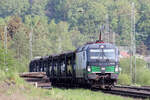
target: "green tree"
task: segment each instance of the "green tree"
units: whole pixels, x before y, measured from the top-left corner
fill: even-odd
[[[70,3],[72,0],[49,0],[49,1],[46,6],[46,14],[49,18],[50,20],[55,19],[56,23],[60,22],[61,21],[66,21],[67,19],[67,13],[70,8],[69,7],[71,6]]]
[[[16,15],[24,16],[28,10],[29,6],[28,0],[0,0],[0,17],[5,17],[9,16]]]
[[[143,12],[138,12],[141,14],[139,20],[138,20],[136,28],[139,35],[138,35],[137,39],[139,39],[139,41],[143,41],[145,45],[146,44],[149,50],[150,48],[150,26],[149,28],[150,22],[150,1],[148,0],[144,0],[146,1],[139,1],[141,5],[140,4],[140,9],[139,10]]]
[[[30,6],[27,13],[30,15],[39,15],[42,16],[40,15],[45,16],[45,6],[47,5],[48,1],[49,0],[28,0],[28,1],[30,5]]]
[[[57,24],[56,25],[54,21],[52,21],[49,27],[50,27],[50,30],[51,34],[50,32],[51,36],[50,38],[52,41],[50,42],[54,45],[51,46],[51,48],[53,51],[53,53],[60,53],[64,51],[68,51],[73,50],[75,49],[73,45],[72,46],[71,35],[69,31],[68,32],[69,25],[65,22],[61,22]]]

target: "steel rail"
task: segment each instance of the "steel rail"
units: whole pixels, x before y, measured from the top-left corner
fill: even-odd
[[[131,89],[140,90],[149,91],[150,93],[150,86],[148,87],[143,87],[145,86],[140,87],[134,86],[115,86],[115,88],[126,88]]]
[[[145,93],[141,93],[129,91],[113,90],[108,91],[106,90],[102,90],[102,92],[107,93],[118,95],[124,96],[137,98],[141,98],[145,99],[146,98],[150,98],[150,94]]]
[[[107,93],[118,95],[130,97],[139,98],[145,98],[143,99],[148,98],[150,99],[150,89],[148,88],[142,87],[128,86],[116,86],[110,90],[102,90],[102,92]]]

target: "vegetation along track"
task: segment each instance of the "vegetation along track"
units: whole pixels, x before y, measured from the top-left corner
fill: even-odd
[[[115,87],[110,90],[111,91],[105,90],[103,90],[103,92],[108,93],[120,95],[125,96],[137,98],[149,98],[150,100],[150,88],[145,87],[141,87],[129,86],[115,86]]]
[[[102,92],[107,93],[119,95],[131,97],[138,98],[150,98],[150,87],[143,87],[127,86],[116,86],[110,90],[102,90]],[[21,77],[30,84],[35,85],[35,86],[48,89],[48,88],[52,88],[51,85],[50,81],[49,80],[46,76],[46,73],[42,72],[26,72],[28,73],[24,73],[20,74],[20,78]],[[100,89],[95,89],[98,90]]]

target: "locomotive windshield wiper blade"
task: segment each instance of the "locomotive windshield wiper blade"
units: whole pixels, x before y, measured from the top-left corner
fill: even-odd
[[[106,59],[106,62],[109,62],[110,60],[111,59]]]
[[[104,52],[103,54],[104,60],[106,57],[106,60],[109,60],[109,57],[106,56]]]

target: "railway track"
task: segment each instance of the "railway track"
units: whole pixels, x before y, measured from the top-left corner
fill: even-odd
[[[143,99],[148,98],[150,99],[150,88],[142,87],[128,86],[115,86],[115,87],[110,90],[110,91],[105,90],[101,90],[105,93],[107,93],[114,94],[124,96],[138,98],[145,98]]]
[[[150,87],[148,86],[144,87],[143,85],[143,87],[127,86],[116,86],[110,90],[101,90],[102,92],[112,94],[124,96],[128,97],[141,98],[149,98],[150,100]],[[21,79],[22,78],[30,84],[34,85],[34,86],[47,89],[51,89],[52,88],[51,83],[49,80],[49,78],[47,77],[45,72],[28,72],[20,74]],[[99,92],[99,89],[95,89],[98,90]],[[64,86],[66,85],[61,85]]]
[[[114,86],[117,88],[125,88],[138,90],[142,90],[150,92],[150,86],[144,86],[140,87],[134,86]]]

